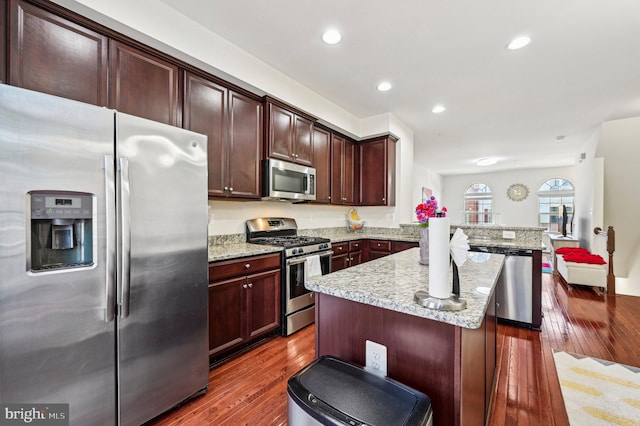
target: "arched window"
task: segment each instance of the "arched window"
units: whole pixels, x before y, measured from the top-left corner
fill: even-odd
[[[575,189],[571,182],[565,179],[559,178],[555,178],[547,181],[541,186],[538,192],[539,208],[539,226],[544,227],[549,231],[554,232],[562,232],[562,205],[566,206],[569,224],[573,224],[573,213]]]
[[[466,190],[464,196],[465,224],[492,224],[492,193],[490,187],[482,183],[476,183],[469,186]]]

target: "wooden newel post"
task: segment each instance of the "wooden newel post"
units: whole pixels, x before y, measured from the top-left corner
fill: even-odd
[[[613,226],[608,226],[607,237],[607,251],[609,255],[608,269],[607,282],[607,295],[611,296],[615,296],[615,279],[613,261],[613,254],[615,250],[615,231]]]

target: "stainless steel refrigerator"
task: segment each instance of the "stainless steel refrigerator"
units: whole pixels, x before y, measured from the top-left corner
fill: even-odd
[[[0,403],[69,403],[70,425],[140,425],[191,396],[206,390],[208,379],[207,280],[207,140],[205,136],[107,109],[0,84]]]

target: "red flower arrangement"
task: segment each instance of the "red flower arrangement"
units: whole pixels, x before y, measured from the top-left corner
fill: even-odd
[[[417,204],[415,212],[420,227],[428,227],[428,221],[430,217],[434,217],[438,216],[442,217],[446,217],[447,208],[443,206],[440,211],[437,202],[436,197],[432,196],[423,203]]]

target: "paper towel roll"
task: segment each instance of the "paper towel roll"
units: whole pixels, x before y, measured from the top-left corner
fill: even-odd
[[[429,219],[429,296],[441,299],[449,299],[451,292],[451,286],[449,282],[449,265],[450,259],[449,251],[450,229],[450,220],[446,217],[433,217]]]

